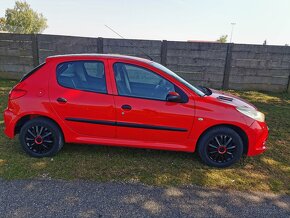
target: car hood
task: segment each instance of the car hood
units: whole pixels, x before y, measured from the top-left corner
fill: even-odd
[[[235,106],[236,107],[246,107],[254,109],[258,110],[257,109],[254,105],[243,99],[239,97],[226,92],[220,91],[214,89],[210,89],[212,93],[212,94],[207,97],[209,97],[214,99],[217,101],[223,102],[223,103]]]

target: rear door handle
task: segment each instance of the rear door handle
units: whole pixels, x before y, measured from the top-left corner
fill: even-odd
[[[125,110],[131,110],[133,108],[129,105],[125,104],[126,105],[122,105],[121,108]]]
[[[57,102],[62,103],[66,103],[67,101],[68,100],[62,97],[58,97],[60,98],[57,98]]]

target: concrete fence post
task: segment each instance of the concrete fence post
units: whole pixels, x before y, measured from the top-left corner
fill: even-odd
[[[165,66],[166,66],[167,62],[167,40],[163,40],[161,43],[161,64]]]
[[[103,38],[102,37],[98,37],[97,40],[97,52],[101,54],[104,53],[103,44]]]
[[[287,91],[290,95],[290,75],[289,73],[288,80]]]
[[[232,50],[234,45],[233,43],[229,43],[227,46],[227,51],[225,61],[224,73],[223,80],[222,88],[225,89],[229,89],[229,81],[231,69],[232,55]]]
[[[35,67],[39,65],[39,50],[38,39],[38,35],[36,34],[31,34],[32,48],[31,46],[32,50],[33,63],[34,67]]]

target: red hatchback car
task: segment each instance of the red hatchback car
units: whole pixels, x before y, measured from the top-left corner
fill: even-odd
[[[23,150],[33,157],[42,157],[55,155],[65,143],[81,143],[122,146],[192,152],[196,150],[203,162],[211,166],[220,167],[226,167],[238,161],[244,153],[250,157],[261,153],[266,149],[265,145],[268,135],[268,130],[263,113],[259,112],[254,106],[244,100],[226,93],[203,87],[195,87],[165,67],[152,61],[140,58],[118,55],[109,55],[97,54],[93,55],[69,55],[48,57],[45,62],[23,77],[21,81],[10,91],[8,106],[4,113],[5,127],[5,134],[12,139],[18,133]]]

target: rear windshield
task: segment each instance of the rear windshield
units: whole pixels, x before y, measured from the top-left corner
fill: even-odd
[[[29,77],[34,73],[44,66],[45,64],[45,62],[41,64],[36,67],[31,71],[24,75],[20,81],[21,82],[25,80]]]

